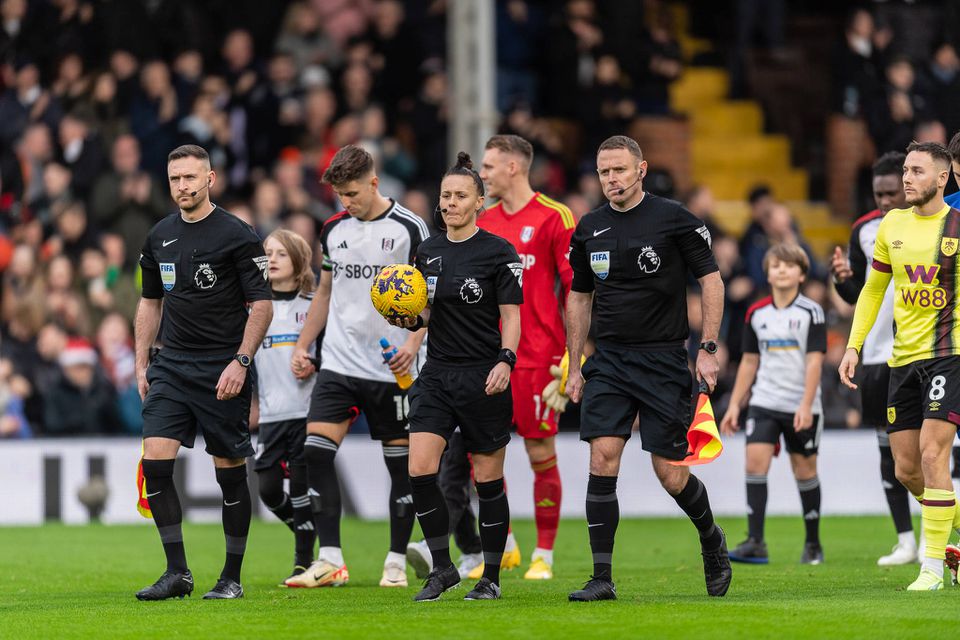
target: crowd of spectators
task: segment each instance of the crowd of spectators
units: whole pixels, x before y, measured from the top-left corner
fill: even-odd
[[[180,143],[204,145],[218,174],[211,200],[248,221],[263,235],[280,226],[296,231],[315,247],[322,222],[338,207],[333,193],[318,180],[336,150],[346,143],[360,143],[375,156],[383,192],[430,221],[438,178],[448,166],[447,131],[449,114],[444,0],[313,0],[262,2],[161,0],[0,0],[0,391],[0,437],[140,433],[139,404],[134,373],[131,323],[139,294],[137,257],[148,228],[175,209],[166,186],[166,154]],[[501,131],[523,135],[535,145],[532,186],[565,202],[578,217],[604,202],[593,166],[593,150],[601,139],[624,130],[637,115],[668,112],[668,85],[682,74],[684,64],[668,13],[660,2],[497,0],[497,100]],[[669,176],[644,182],[649,190],[681,200],[713,230],[714,247],[727,287],[722,356],[728,365],[715,404],[721,412],[739,357],[739,337],[745,310],[767,287],[760,265],[764,251],[776,241],[804,242],[788,208],[760,186],[749,195],[753,221],[743,238],[727,236],[713,220],[715,205],[708,187],[675,194]],[[850,311],[830,293],[822,267],[817,262],[804,291],[825,306],[836,329],[824,373],[829,426],[856,426],[855,398],[841,395],[829,378],[842,354],[843,322]],[[580,123],[581,152],[572,156],[557,119]],[[694,345],[699,327],[698,305],[690,304]]]

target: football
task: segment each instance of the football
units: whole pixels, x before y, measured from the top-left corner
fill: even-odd
[[[384,267],[374,279],[371,289],[371,299],[374,307],[381,315],[388,319],[416,316],[423,310],[427,302],[427,285],[423,276],[415,267],[405,264],[395,264]]]

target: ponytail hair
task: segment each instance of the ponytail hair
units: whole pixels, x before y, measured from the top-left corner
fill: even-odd
[[[308,243],[298,234],[292,231],[284,229],[277,229],[270,234],[265,241],[272,238],[277,240],[287,252],[293,266],[294,278],[301,294],[308,294],[313,292],[316,286],[316,277],[312,269],[312,250]]]

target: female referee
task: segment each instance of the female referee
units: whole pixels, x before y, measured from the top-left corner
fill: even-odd
[[[437,225],[446,231],[420,243],[415,261],[428,283],[428,307],[417,317],[392,321],[411,330],[429,326],[427,362],[410,391],[410,479],[417,516],[432,556],[434,567],[414,601],[433,601],[460,582],[460,576],[450,557],[448,511],[437,481],[439,463],[448,439],[458,425],[472,459],[479,502],[480,533],[485,564],[483,577],[465,597],[466,601],[500,599],[499,570],[509,526],[509,507],[504,489],[503,470],[505,447],[510,438],[512,411],[510,379],[520,335],[519,306],[522,302],[522,264],[511,243],[477,227],[476,221],[484,202],[484,187],[467,154],[460,152],[455,166],[442,177]]]

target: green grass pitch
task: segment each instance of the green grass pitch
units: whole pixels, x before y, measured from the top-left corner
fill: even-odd
[[[568,603],[565,596],[587,579],[591,568],[585,523],[576,520],[562,522],[556,552],[556,579],[535,583],[522,580],[522,570],[506,573],[502,582],[504,597],[500,602],[463,602],[464,587],[447,593],[441,602],[416,604],[409,601],[418,584],[411,572],[409,589],[384,589],[377,586],[388,539],[386,523],[345,521],[342,537],[352,583],[339,589],[291,590],[276,587],[291,567],[292,535],[278,523],[253,523],[244,570],[245,598],[241,601],[204,601],[199,597],[215,583],[222,559],[223,541],[219,525],[185,526],[188,559],[198,585],[193,598],[155,603],[136,602],[133,592],[153,581],[162,571],[162,550],[153,527],[113,526],[0,528],[0,638],[171,638],[426,638],[433,640],[452,638],[697,638],[915,638],[941,636],[955,629],[960,593],[952,587],[938,593],[906,593],[903,588],[917,575],[917,566],[881,568],[874,563],[896,540],[889,519],[877,517],[827,517],[822,524],[826,563],[817,567],[799,566],[803,523],[797,518],[771,518],[767,531],[772,563],[766,566],[734,565],[733,585],[724,599],[706,597],[694,528],[682,519],[624,520],[618,529],[614,574],[620,598],[617,602]],[[517,522],[514,528],[526,557],[534,542],[533,522]],[[741,539],[746,524],[742,519],[721,519],[733,545]]]

